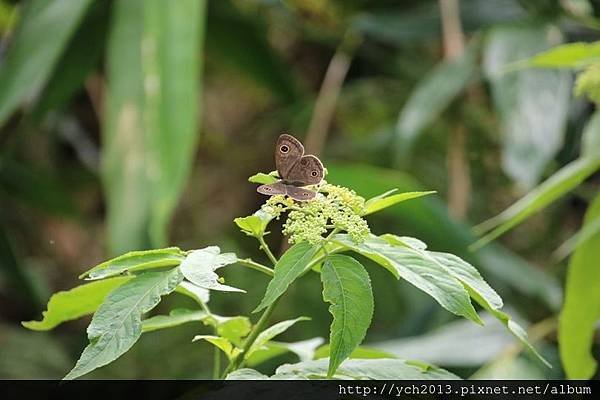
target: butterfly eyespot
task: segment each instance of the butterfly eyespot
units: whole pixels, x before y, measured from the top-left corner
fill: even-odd
[[[303,193],[303,194],[305,197],[310,195],[307,193]]]
[[[316,171],[312,171],[311,174],[311,176],[316,177],[318,174],[318,172]]]
[[[280,147],[280,151],[283,153],[287,153],[289,151],[289,147],[287,145],[283,145]]]
[[[265,189],[265,190],[269,191],[272,189],[268,187],[267,187],[263,189]]]

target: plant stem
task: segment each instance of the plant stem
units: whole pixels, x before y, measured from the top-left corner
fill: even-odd
[[[244,357],[248,351],[255,341],[259,334],[263,331],[266,324],[279,300],[282,297],[280,297],[277,299],[267,307],[254,327],[249,335],[244,342],[243,346],[242,351],[228,366],[222,375],[222,378],[224,378],[231,372],[241,367],[245,363]]]
[[[276,265],[277,261],[277,260],[264,240],[265,239],[261,236],[257,238],[260,244],[260,247],[265,253],[273,264],[274,265]]]
[[[214,346],[213,373],[213,379],[219,379],[220,373],[220,368],[221,370],[220,363],[221,358],[220,355],[220,350],[218,347]]]
[[[238,263],[245,266],[263,273],[272,277],[274,274],[273,269],[261,264],[254,261],[249,258],[245,259],[238,259]]]

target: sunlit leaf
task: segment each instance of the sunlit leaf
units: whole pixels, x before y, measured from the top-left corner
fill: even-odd
[[[146,269],[179,265],[185,257],[185,253],[175,246],[169,248],[141,251],[132,251],[102,263],[85,272],[79,276],[80,278],[95,279],[100,279],[109,277],[129,271],[138,271]]]
[[[351,379],[362,380],[366,379],[385,380],[419,380],[460,379],[459,377],[443,369],[421,362],[397,359],[351,359],[343,362],[332,379]],[[289,375],[293,375],[299,378],[318,379],[324,379],[327,375],[329,359],[319,359],[321,360],[302,362],[295,364],[285,364],[276,369],[276,374],[270,378],[277,379],[281,375],[285,376]]]
[[[389,352],[372,347],[368,346],[357,346],[348,357],[350,359],[371,359],[394,358],[398,358],[397,356]],[[326,344],[318,348],[314,355],[314,359],[318,359],[325,358],[329,357],[330,351],[330,345]]]
[[[250,236],[256,237],[260,237],[264,235],[268,224],[275,217],[261,209],[260,209],[253,214],[253,215],[245,217],[239,217],[234,219],[235,224],[245,233]]]
[[[245,292],[244,290],[236,288],[220,283],[220,278],[214,271],[217,269],[237,262],[237,256],[233,253],[220,253],[219,246],[210,246],[203,249],[191,251],[181,263],[180,269],[186,279],[198,286],[206,289],[231,292]]]
[[[330,378],[339,366],[354,350],[362,341],[371,322],[374,306],[373,295],[369,275],[361,264],[353,258],[345,255],[333,255],[326,258],[321,273],[321,278],[323,286],[323,300],[331,304],[329,311],[333,316],[333,321],[330,328],[330,361],[328,375]]]
[[[81,285],[67,291],[61,291],[53,294],[48,303],[47,310],[42,313],[43,317],[42,321],[32,321],[22,322],[22,325],[29,329],[41,331],[52,329],[63,322],[73,320],[92,313],[100,306],[110,291],[114,289],[128,281],[131,277],[116,277],[100,281],[94,282]]]
[[[442,307],[455,314],[472,320],[477,323],[481,323],[480,319],[472,305],[468,293],[459,280],[449,273],[436,262],[407,247],[395,246],[382,239],[372,235],[364,242],[359,244],[353,242],[349,236],[344,234],[337,234],[332,240],[362,255],[371,259],[385,268],[398,278],[402,278],[434,298]]]
[[[69,0],[57,0],[49,2],[45,0],[30,0],[24,7],[19,24],[14,33],[9,50],[3,60],[0,70],[0,125],[4,125],[5,121],[16,108],[30,97],[38,92],[47,80],[65,48],[69,39],[85,14],[91,2],[90,0],[73,1]]]
[[[246,365],[252,367],[260,364],[268,360],[286,353],[292,352],[297,355],[300,361],[306,361],[314,358],[316,349],[326,341],[320,337],[294,342],[288,342],[270,341],[259,349],[255,350],[249,358],[245,361]]]
[[[257,312],[265,308],[271,304],[284,293],[292,282],[297,278],[306,270],[309,263],[318,250],[317,247],[306,242],[302,242],[294,245],[286,251],[277,263],[274,269],[274,277],[269,283],[264,296],[260,303],[253,312]]]
[[[600,317],[600,272],[599,263],[600,258],[600,233],[596,232],[593,236],[579,246],[572,255],[567,273],[565,297],[565,302],[560,315],[558,333],[560,354],[562,363],[568,378],[573,379],[590,379],[594,374],[597,368],[597,362],[592,353],[592,347],[597,324]],[[594,200],[589,207],[584,220],[584,226],[599,218],[600,218],[600,196],[596,196]]]
[[[270,184],[275,182],[278,180],[277,177],[273,176],[272,174],[258,173],[248,178],[248,181],[252,183],[265,184]]]
[[[210,298],[210,292],[208,289],[200,287],[190,282],[186,281],[182,281],[177,287],[175,291],[191,298],[200,304],[205,304],[209,302]]]
[[[409,192],[394,194],[387,195],[389,192],[384,193],[383,195],[377,196],[366,201],[364,208],[363,215],[368,215],[376,212],[391,206],[400,202],[424,196],[431,194],[436,193],[436,191],[426,191],[424,192]]]
[[[589,43],[581,42],[576,42],[557,46],[537,54],[525,60],[521,60],[514,64],[514,67],[559,68],[580,68],[592,64],[600,62],[600,42]]]
[[[203,321],[208,318],[208,314],[204,311],[184,309],[174,309],[167,315],[157,315],[146,319],[142,321],[142,332],[148,332],[163,329],[174,327],[190,322],[199,321]]]
[[[234,346],[228,339],[221,337],[209,335],[198,335],[193,338],[192,342],[193,341],[204,340],[212,344],[218,348],[224,353],[230,361],[236,357],[240,353],[240,349]]]
[[[249,319],[245,316],[223,317],[212,314],[217,323],[217,331],[218,335],[227,339],[236,345],[240,345],[242,338],[248,335],[251,329],[251,324]]]
[[[147,272],[133,278],[110,293],[96,312],[87,330],[90,343],[84,350],[75,366],[63,379],[74,379],[92,371],[113,361],[119,357],[132,347],[142,334],[142,315],[156,306],[160,302],[161,297],[173,291],[184,277],[177,267],[168,271],[156,272]]]
[[[295,319],[283,321],[275,324],[266,329],[259,334],[254,342],[247,352],[245,358],[250,357],[256,351],[260,349],[269,341],[278,335],[284,332],[297,322],[311,320],[307,317],[299,317]]]

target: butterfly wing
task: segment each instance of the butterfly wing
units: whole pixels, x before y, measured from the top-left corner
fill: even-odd
[[[319,183],[323,179],[324,173],[324,168],[320,160],[315,155],[305,155],[307,156],[302,156],[298,162],[292,166],[284,180],[287,182],[296,186],[305,186]]]
[[[257,188],[257,190],[259,193],[271,196],[274,195],[284,195],[287,193],[286,189],[286,185],[281,182],[281,181],[274,182],[276,183],[262,185]]]
[[[282,134],[278,138],[275,151],[275,161],[277,170],[281,179],[288,182],[288,173],[301,159],[304,153],[304,147],[297,139],[290,135],[286,134]]]
[[[305,201],[314,199],[316,195],[316,192],[303,188],[290,185],[285,185],[286,190],[288,196],[295,200],[300,201]]]

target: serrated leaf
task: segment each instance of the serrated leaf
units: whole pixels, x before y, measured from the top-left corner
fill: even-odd
[[[42,313],[43,317],[42,321],[32,321],[22,322],[23,326],[29,329],[40,331],[49,330],[66,321],[73,320],[92,313],[100,306],[110,291],[123,284],[128,281],[131,277],[116,277],[101,281],[84,284],[76,287],[67,291],[61,291],[53,294],[48,303],[47,310]]]
[[[172,292],[182,280],[183,276],[177,267],[171,270],[158,272],[146,272],[137,276],[110,292],[95,314],[87,330],[90,343],[85,349],[74,367],[63,379],[74,379],[113,361],[131,348],[142,334],[142,315],[156,306],[160,302],[161,297]]]
[[[481,234],[487,232],[484,236],[471,245],[471,249],[477,249],[485,245],[516,226],[535,213],[544,208],[576,187],[588,177],[595,173],[600,167],[600,157],[582,157],[564,166],[545,181],[498,215],[487,220],[475,227],[476,231]]]
[[[597,363],[592,353],[592,347],[594,340],[594,335],[600,315],[600,272],[599,264],[600,256],[600,231],[595,234],[577,248],[571,257],[567,274],[564,306],[560,314],[558,334],[559,347],[562,364],[569,379],[590,379],[597,369]],[[600,217],[600,195],[597,195],[589,207],[584,220],[584,227]]]
[[[217,269],[237,262],[237,256],[233,253],[225,253],[221,254],[218,246],[210,246],[199,250],[195,250],[188,254],[186,258],[181,262],[180,269],[186,279],[198,286],[206,289],[231,292],[246,292],[244,290],[221,284],[219,280],[219,276],[214,272]]]
[[[233,345],[228,339],[221,337],[209,335],[198,335],[193,338],[193,342],[200,340],[204,340],[212,344],[224,352],[230,362],[232,360],[240,353],[241,350]]]
[[[332,379],[349,379],[362,380],[366,379],[383,380],[437,380],[442,379],[451,380],[460,379],[459,377],[445,370],[426,363],[407,360],[395,359],[351,359],[343,362]],[[295,364],[285,364],[276,369],[276,374],[270,379],[278,379],[279,375],[286,376],[293,375],[299,378],[312,379],[322,379],[327,377],[329,359],[324,359],[302,362]]]
[[[179,265],[185,257],[185,253],[176,247],[168,247],[170,248],[140,251],[132,251],[102,263],[81,274],[78,278],[95,279],[101,279],[117,275],[130,271],[138,271],[146,269]]]
[[[285,252],[274,267],[274,276],[269,283],[264,296],[260,303],[253,312],[257,312],[265,308],[271,304],[285,292],[291,283],[303,273],[318,250],[317,246],[312,245],[306,242],[302,242],[294,245]]]
[[[210,293],[208,289],[202,288],[190,282],[186,281],[182,281],[178,286],[175,291],[191,298],[198,303],[203,305],[209,302],[210,298]]]
[[[270,174],[260,173],[258,173],[248,178],[248,181],[252,183],[263,184],[270,184],[276,182],[278,179],[274,176]]]
[[[49,2],[45,0],[33,0],[26,3],[24,8],[7,53],[3,60],[0,70],[0,125],[4,124],[6,120],[17,107],[41,89],[44,85],[67,44],[69,39],[85,14],[91,2],[90,0],[73,1],[67,0],[57,0]]]
[[[421,254],[409,248],[392,245],[383,239],[372,235],[363,243],[357,244],[347,234],[340,234],[333,237],[332,241],[371,259],[388,270],[397,278],[402,278],[431,296],[445,309],[455,314],[472,320],[477,323],[482,323],[470,301],[469,294],[460,282],[437,263],[428,258],[424,258]]]
[[[330,362],[328,372],[328,377],[332,376],[338,367],[362,341],[371,322],[373,314],[374,303],[370,279],[368,273],[360,263],[351,257],[344,255],[333,255],[326,258],[321,274],[321,278],[323,286],[323,300],[330,303],[329,311],[333,316],[333,321],[330,328]]]
[[[239,217],[234,219],[234,221],[241,230],[248,235],[255,237],[260,237],[264,236],[267,227],[269,222],[275,217],[261,209],[260,209],[253,214],[253,215],[245,217]]]
[[[180,309],[174,309],[167,315],[157,315],[146,319],[142,321],[142,332],[147,332],[174,327],[190,322],[201,321],[205,321],[209,316],[206,312],[198,310]]]
[[[408,192],[391,195],[388,195],[389,192],[382,194],[384,195],[377,196],[366,201],[364,208],[363,215],[368,215],[374,213],[398,203],[408,200],[424,196],[431,194],[436,193],[436,191],[425,191],[423,192]]]
[[[266,329],[259,334],[256,339],[252,345],[248,350],[244,358],[248,358],[256,351],[261,348],[269,341],[273,338],[282,333],[288,329],[297,322],[311,320],[307,317],[299,317],[295,319],[283,321],[275,324]]]

